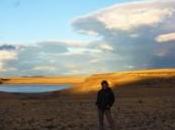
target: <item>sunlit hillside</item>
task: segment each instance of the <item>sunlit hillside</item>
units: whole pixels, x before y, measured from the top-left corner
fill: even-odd
[[[161,79],[164,80],[168,78],[175,78],[175,69],[151,69],[149,70],[130,71],[122,72],[111,73],[101,74],[97,74],[87,77],[83,83],[73,89],[74,92],[83,92],[98,91],[96,90],[100,89],[100,82],[103,80],[108,80],[112,88],[113,87],[119,87],[124,85],[131,84],[135,82],[137,82],[145,80],[149,80],[150,78],[151,82],[153,82],[157,81],[159,84],[161,81]]]

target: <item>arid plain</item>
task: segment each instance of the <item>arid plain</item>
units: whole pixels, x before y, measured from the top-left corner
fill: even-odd
[[[21,77],[1,78],[1,83],[4,84],[72,84],[73,87],[65,90],[40,94],[31,94],[9,93],[0,92],[0,130],[97,130],[98,126],[98,121],[95,103],[96,97],[96,93],[100,88],[100,81],[104,79],[108,80],[115,94],[116,100],[114,105],[112,111],[116,126],[116,130],[175,130],[175,69],[157,69],[155,70],[148,70],[121,72],[101,74],[97,74],[85,76],[50,77]],[[108,125],[106,122],[106,128],[108,129]]]

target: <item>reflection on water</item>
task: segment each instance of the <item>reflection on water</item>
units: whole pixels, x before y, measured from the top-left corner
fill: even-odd
[[[4,92],[8,92],[21,93],[37,93],[48,92],[61,90],[71,87],[67,85],[0,85],[0,91]]]

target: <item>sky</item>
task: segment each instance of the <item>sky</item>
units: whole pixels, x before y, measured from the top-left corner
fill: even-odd
[[[1,33],[1,41],[7,42],[28,43],[46,40],[51,39],[87,39],[87,37],[82,38],[78,34],[74,33],[70,24],[72,19],[76,18],[75,17],[83,15],[95,10],[96,10],[121,2],[126,2],[126,0],[107,0],[109,1],[103,0],[88,0],[84,1],[80,0],[72,0],[74,1],[68,0],[0,0],[0,16],[2,20],[0,25]]]
[[[79,0],[0,0],[0,76],[22,76],[45,75],[63,75],[86,74],[103,73],[154,68],[171,68],[175,67],[175,28],[174,24],[175,20],[175,0],[90,0],[85,1]]]

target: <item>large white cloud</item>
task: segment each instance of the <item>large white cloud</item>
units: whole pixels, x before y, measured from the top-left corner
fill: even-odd
[[[168,17],[171,16],[174,10],[174,9],[171,4],[164,1],[160,1],[158,4],[152,3],[139,2],[139,3],[136,2],[128,5],[128,4],[119,5],[106,9],[105,10],[101,12],[96,14],[96,19],[103,23],[104,23],[107,28],[112,29],[131,30],[132,28],[136,28],[140,26],[146,25],[147,26],[153,26],[156,24],[161,22]]]
[[[87,34],[98,34],[98,32],[103,29],[97,28],[102,25],[104,28],[109,29],[115,29],[127,31],[132,31],[132,29],[135,29],[141,26],[155,26],[159,23],[163,22],[167,18],[172,16],[175,10],[174,7],[175,7],[174,0],[165,0],[167,1],[161,0],[155,0],[157,1],[130,2],[132,3],[118,4],[104,9],[88,15],[86,16],[79,17],[73,21],[73,25],[78,31],[83,32],[87,32]]]
[[[109,70],[115,70],[136,69],[141,68],[164,67],[170,67],[175,66],[175,62],[171,59],[175,58],[174,50],[175,48],[175,44],[171,44],[161,45],[157,43],[164,41],[173,43],[174,36],[172,36],[171,32],[175,32],[175,28],[174,24],[175,20],[175,0],[150,0],[148,1],[134,2],[130,2],[123,4],[118,4],[84,16],[79,17],[73,20],[72,24],[75,30],[88,34],[92,34],[88,32],[92,32],[100,37],[102,42],[108,44],[112,48],[114,53],[107,55],[101,61],[106,61]],[[98,61],[98,58],[91,61],[94,62]],[[168,35],[161,35],[166,34]]]

